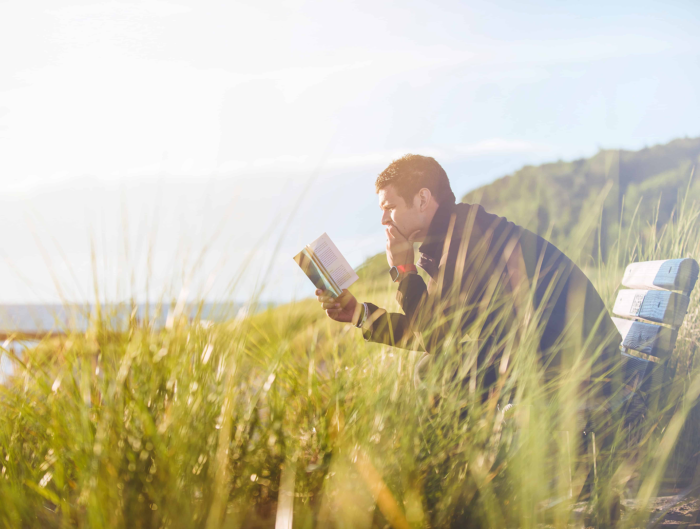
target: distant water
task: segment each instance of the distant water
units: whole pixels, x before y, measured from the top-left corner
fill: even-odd
[[[63,332],[68,330],[82,332],[87,330],[90,320],[96,316],[96,306],[77,304],[70,305],[52,304],[0,304],[0,332],[6,333],[15,331],[31,333],[38,332]],[[100,305],[101,316],[115,329],[124,328],[132,315],[139,321],[149,320],[159,327],[165,325],[169,314],[173,314],[175,306],[165,306],[138,304],[134,307],[126,304]],[[240,303],[219,303],[189,304],[183,308],[182,313],[193,319],[197,318],[212,321],[224,321],[239,317],[246,307]]]
[[[96,306],[85,304],[62,305],[58,304],[0,304],[0,333],[23,332],[27,333],[46,332],[86,331],[92,318],[96,317]],[[247,307],[240,303],[228,303],[186,304],[182,311],[191,320],[197,318],[210,321],[225,321],[239,317],[247,311]],[[125,329],[134,309],[130,304],[115,304],[100,306],[102,319],[108,320],[112,330]],[[164,326],[169,315],[174,313],[175,306],[147,306],[143,303],[135,306],[134,317],[143,322],[147,318],[157,328]],[[3,344],[1,340],[0,345],[21,357],[25,349],[33,347],[37,342],[33,340],[7,341]],[[14,370],[11,359],[0,348],[0,384],[4,381],[5,375],[12,375]],[[263,310],[273,305],[257,306],[255,310]]]

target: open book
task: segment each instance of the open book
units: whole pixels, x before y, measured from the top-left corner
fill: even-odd
[[[359,279],[357,275],[344,257],[337,248],[326,233],[308,245],[298,254],[293,258],[317,288],[327,290],[337,297],[342,294],[342,290],[347,288]]]

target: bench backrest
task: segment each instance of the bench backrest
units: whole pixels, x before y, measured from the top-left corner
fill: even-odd
[[[622,337],[622,350],[625,384],[646,391],[652,390],[661,384],[663,377],[664,362],[674,350],[678,331],[687,312],[690,295],[698,279],[699,267],[696,261],[689,258],[632,263],[626,268],[621,284],[628,288],[619,290],[612,312],[617,316],[612,318]],[[651,356],[658,361],[648,360],[626,353],[627,349]]]

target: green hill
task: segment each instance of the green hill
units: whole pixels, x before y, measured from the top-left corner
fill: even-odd
[[[688,187],[693,170],[700,160],[700,138],[678,140],[638,151],[602,150],[592,157],[568,162],[561,161],[535,166],[528,166],[469,193],[462,198],[462,202],[479,203],[490,212],[501,215],[541,235],[546,235],[551,228],[550,240],[556,244],[562,244],[584,224],[601,225],[599,236],[596,232],[583,243],[584,255],[601,256],[604,260],[612,242],[616,240],[621,220],[623,231],[632,223],[635,210],[639,204],[637,218],[642,228],[649,223],[665,224],[687,195],[689,201],[700,199],[700,184],[695,178]],[[601,200],[603,208],[594,207],[597,200]]]

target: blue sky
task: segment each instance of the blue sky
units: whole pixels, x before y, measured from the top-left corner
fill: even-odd
[[[407,152],[433,155],[447,169],[457,196],[527,164],[589,156],[601,148],[634,149],[700,133],[700,35],[700,3],[688,1],[640,2],[473,2],[192,2],[163,0],[98,2],[82,1],[21,2],[0,0],[0,47],[11,52],[0,55],[0,220],[9,227],[0,265],[0,302],[54,300],[91,296],[91,236],[100,256],[100,279],[107,297],[145,296],[145,277],[150,274],[151,296],[189,284],[188,295],[197,295],[208,285],[214,298],[257,249],[252,269],[258,273],[271,258],[274,279],[265,295],[274,300],[310,294],[290,259],[300,246],[326,231],[355,265],[384,246],[372,180],[391,160]],[[256,284],[251,272],[235,296],[246,297]],[[312,175],[317,175],[293,217],[291,211]],[[284,233],[280,249],[273,258],[274,241]],[[208,257],[195,264],[207,240]]]

